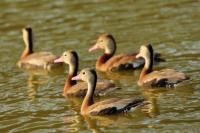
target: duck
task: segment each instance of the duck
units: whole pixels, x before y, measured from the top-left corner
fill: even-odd
[[[99,36],[95,44],[87,51],[92,52],[93,52],[97,50],[102,49],[104,50],[104,54],[97,59],[96,64],[96,69],[99,71],[105,72],[108,71],[118,71],[129,70],[133,70],[138,68],[142,68],[144,64],[144,60],[142,59],[136,59],[136,57],[137,53],[123,54],[115,55],[116,49],[117,49],[116,44],[116,42],[113,36],[110,34],[109,34],[106,33]],[[155,56],[155,60],[158,61],[166,61],[163,59],[159,58],[160,56],[160,54],[156,53]]]
[[[21,55],[20,59],[17,64],[19,68],[23,68],[30,69],[40,68],[46,70],[52,70],[50,69],[55,68],[62,67],[63,64],[62,63],[56,64],[55,65],[54,60],[58,58],[59,57],[55,55],[50,52],[34,52],[33,47],[33,37],[32,28],[30,27],[26,27],[22,29],[22,31],[23,39],[25,44],[25,48],[22,54]]]
[[[80,71],[80,73],[76,76],[71,79],[74,80],[81,80],[87,83],[88,88],[87,91],[86,96],[85,96],[81,106],[81,111],[80,111],[82,115],[110,115],[122,113],[125,113],[129,111],[132,111],[138,107],[139,107],[143,106],[145,102],[144,98],[140,97],[130,98],[123,99],[119,98],[113,98],[98,102],[95,103],[93,99],[93,97],[96,87],[97,79],[97,75],[95,70],[90,68],[84,68],[84,69]]]
[[[54,61],[56,63],[64,62],[65,63],[69,65],[69,70],[68,74],[64,87],[63,92],[63,96],[71,96],[80,97],[84,97],[87,91],[87,84],[83,82],[77,82],[73,80],[72,81],[72,77],[76,76],[78,71],[79,62],[79,58],[77,52],[73,50],[68,50],[64,52],[63,52],[62,56]],[[119,89],[119,87],[116,87],[114,83],[108,82],[98,81],[97,84],[97,88],[94,93],[96,95],[94,96],[99,96],[106,95],[107,93],[112,91],[116,89]]]
[[[148,45],[142,45],[139,52],[136,56],[136,58],[142,58],[145,60],[145,64],[140,74],[138,82],[137,82],[139,86],[143,86],[160,87],[171,88],[175,87],[180,83],[188,79],[189,79],[189,77],[185,75],[185,74],[181,72],[177,72],[176,70],[172,69],[164,69],[157,71],[153,71],[153,64],[154,60],[153,59],[154,53],[153,48],[151,44],[146,44]]]

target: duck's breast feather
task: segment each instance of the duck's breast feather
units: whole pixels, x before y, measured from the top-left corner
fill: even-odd
[[[132,54],[122,54],[114,56],[106,62],[105,67],[110,68],[111,69],[120,67],[122,65],[131,64],[136,60],[135,55],[137,54],[134,53]]]

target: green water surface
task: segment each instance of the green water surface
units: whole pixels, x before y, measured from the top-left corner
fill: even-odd
[[[83,133],[92,132],[134,133],[138,132],[145,133],[170,133],[174,132],[179,133],[196,133],[200,132],[200,37],[200,0],[112,0],[50,0],[1,0],[0,3],[0,101],[0,133],[26,133],[79,132]],[[140,45],[151,42],[156,52],[160,52],[167,61],[156,66],[155,69],[170,68],[183,72],[190,76],[191,80],[174,89],[145,89],[137,86],[137,82],[140,71],[119,73],[98,73],[100,79],[111,80],[121,87],[122,89],[100,98],[94,99],[97,101],[113,97],[125,98],[129,97],[142,96],[146,97],[151,104],[147,112],[138,111],[127,114],[108,117],[82,117],[79,112],[82,99],[65,98],[61,95],[66,76],[67,70],[58,74],[48,74],[36,75],[18,68],[16,64],[24,47],[21,30],[24,26],[32,26],[34,34],[34,51],[50,51],[59,55],[65,50],[73,49],[77,51],[80,57],[80,69],[87,67],[94,67],[96,59],[103,51],[92,54],[88,53],[88,48],[94,44],[97,37],[102,33],[111,33],[116,39],[118,49],[116,53],[121,53],[138,52]]]

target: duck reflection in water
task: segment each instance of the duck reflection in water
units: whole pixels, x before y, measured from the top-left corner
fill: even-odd
[[[142,109],[144,110],[143,111],[147,113],[149,117],[153,118],[160,114],[159,109],[159,107],[157,103],[158,102],[157,99],[160,95],[163,95],[161,94],[167,90],[158,90],[147,88],[141,88],[141,92],[142,94],[148,102],[149,103],[147,107]]]
[[[187,100],[188,100],[193,93],[193,89],[188,85],[187,86],[183,85],[184,86],[179,86],[179,88],[169,89],[165,88],[159,89],[161,88],[157,89],[149,87],[142,87],[140,90],[142,94],[149,103],[148,106],[148,108],[144,108],[143,111],[145,111],[149,116],[150,117],[157,117],[155,116],[160,115],[160,110],[159,105],[164,104],[166,104],[172,100],[174,101],[174,98],[176,98],[176,100],[180,100],[184,105]],[[162,101],[163,99],[167,99],[166,100]],[[163,103],[164,102],[166,103]]]
[[[35,100],[37,96],[37,92],[39,87],[44,84],[48,84],[49,86],[49,83],[52,83],[49,81],[54,79],[49,78],[55,76],[59,74],[62,74],[63,70],[61,69],[56,70],[52,71],[49,71],[41,69],[28,69],[30,70],[25,70],[25,74],[26,72],[28,76],[27,81],[27,86],[28,90],[27,88],[28,97],[29,97],[31,101],[35,101]]]

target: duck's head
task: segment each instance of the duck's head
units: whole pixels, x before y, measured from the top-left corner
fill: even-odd
[[[76,52],[72,50],[68,50],[68,51],[63,52],[62,56],[59,58],[55,60],[54,59],[54,63],[58,63],[63,62],[67,64],[76,64],[74,63],[78,62],[78,56]]]
[[[94,69],[86,68],[82,70],[81,71],[77,76],[76,76],[71,79],[74,80],[81,80],[87,82],[91,82],[92,80],[92,82],[96,80],[97,78],[96,71]]]
[[[149,45],[143,45],[140,47],[140,51],[139,52],[136,56],[136,58],[141,58],[139,57],[146,58],[151,58],[152,55],[153,57],[153,49],[151,44],[147,44]]]
[[[24,40],[26,46],[27,46],[31,45],[29,44],[32,43],[32,36],[33,38],[32,32],[32,28],[30,27],[26,27],[22,29],[23,40]]]
[[[102,34],[97,40],[95,45],[92,46],[89,50],[89,52],[91,52],[95,51],[99,49],[103,49],[104,50],[106,54],[114,54],[114,53],[116,49],[116,43],[114,37],[110,34]]]

